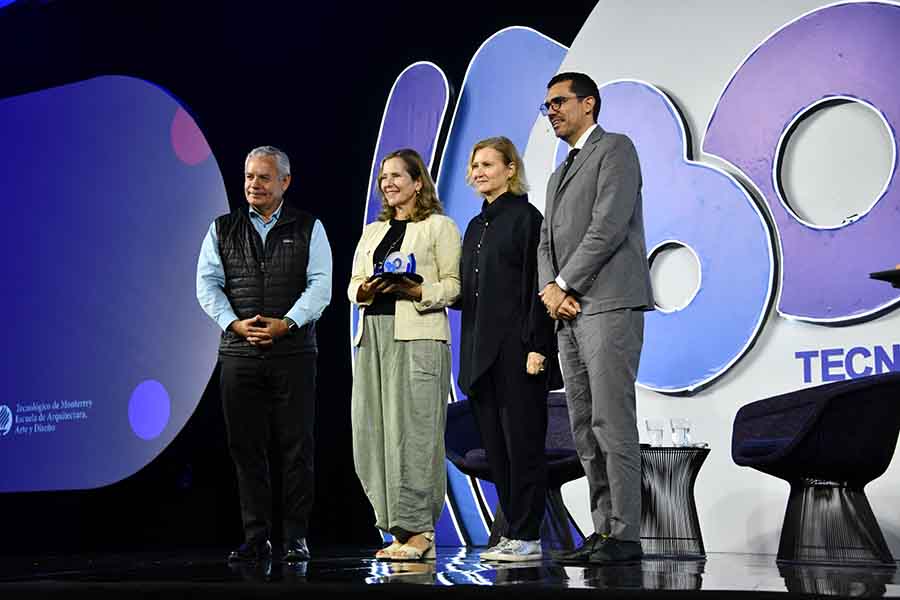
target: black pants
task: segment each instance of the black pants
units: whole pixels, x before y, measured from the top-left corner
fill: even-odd
[[[285,539],[298,536],[306,536],[314,491],[314,438],[316,353],[306,353],[272,359],[247,358],[220,356],[221,371],[220,382],[229,449],[236,468],[244,532],[247,541],[256,541],[269,538],[272,530],[272,492],[268,454],[271,434],[280,454],[282,468],[283,516],[282,533]]]
[[[508,530],[504,535],[510,539],[527,540],[538,540],[545,509],[547,469],[545,453],[545,441],[547,426],[547,372],[534,376],[528,375],[525,370],[527,354],[517,340],[503,346],[497,360],[485,374],[478,378],[469,397],[486,452],[502,510],[508,523]]]

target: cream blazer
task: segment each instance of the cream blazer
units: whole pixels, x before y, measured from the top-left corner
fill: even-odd
[[[423,277],[421,301],[396,300],[394,336],[396,340],[432,339],[450,342],[450,331],[446,308],[457,300],[460,294],[460,281],[459,268],[461,253],[461,237],[458,227],[452,219],[444,215],[435,214],[421,221],[408,223],[400,250],[404,254],[414,253],[417,273]],[[358,288],[374,273],[373,253],[390,228],[390,221],[375,221],[365,226],[354,255],[351,279],[348,289],[349,300],[358,307],[359,317],[357,333],[353,341],[354,345],[360,344],[364,325],[365,307],[372,302],[360,303],[356,300]]]

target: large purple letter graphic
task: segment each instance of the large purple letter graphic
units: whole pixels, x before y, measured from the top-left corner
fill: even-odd
[[[727,86],[708,125],[703,150],[726,160],[742,170],[765,197],[778,230],[781,245],[783,278],[778,309],[784,316],[822,323],[853,322],[873,316],[897,303],[900,292],[868,278],[868,272],[883,270],[896,262],[900,249],[900,190],[894,180],[895,170],[883,194],[867,214],[834,229],[819,228],[800,222],[782,201],[778,187],[778,158],[784,134],[800,117],[830,98],[858,99],[879,111],[893,132],[900,123],[900,73],[895,66],[900,57],[900,5],[870,2],[834,5],[807,14],[777,31],[746,59]]]

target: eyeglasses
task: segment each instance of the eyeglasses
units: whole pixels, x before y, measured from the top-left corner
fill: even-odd
[[[581,99],[588,97],[583,95],[577,95],[573,96],[561,96],[555,97],[544,103],[539,106],[540,113],[544,116],[548,116],[550,110],[559,111],[563,104],[569,100],[574,98]]]

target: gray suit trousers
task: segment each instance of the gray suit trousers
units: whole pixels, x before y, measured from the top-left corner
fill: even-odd
[[[558,332],[559,348],[574,441],[589,483],[590,505],[595,531],[623,541],[639,541],[641,506],[640,446],[636,420],[635,385],[643,339],[644,313],[638,310],[621,309],[593,314],[581,314],[571,321],[563,322]]]

